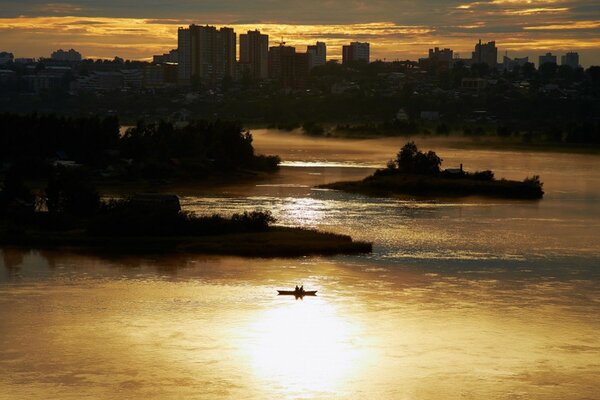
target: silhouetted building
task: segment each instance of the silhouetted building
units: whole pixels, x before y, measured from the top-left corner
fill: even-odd
[[[178,58],[180,66],[179,73],[181,80],[184,84],[194,81],[209,85],[214,85],[218,83],[226,76],[232,77],[235,73],[235,61],[236,35],[232,28],[223,27],[218,30],[213,26],[206,26],[190,25],[189,28],[180,28],[178,32]]]
[[[428,58],[430,61],[443,66],[450,67],[453,61],[453,50],[446,48],[440,50],[437,46],[433,49],[429,49],[429,54]]]
[[[7,89],[13,89],[17,87],[17,74],[15,71],[6,69],[0,69],[0,88]]]
[[[12,53],[6,52],[0,52],[0,65],[3,65],[14,61],[14,56]]]
[[[153,64],[174,63],[178,63],[179,59],[178,58],[178,53],[177,49],[174,49],[167,53],[160,55],[154,55],[153,58]]]
[[[269,50],[268,46],[269,40],[268,35],[262,34],[257,30],[253,31],[249,31],[245,34],[240,34],[240,53],[239,60],[242,70],[246,72],[250,78],[258,80],[267,78],[269,73],[269,58],[268,54]]]
[[[297,53],[294,47],[282,45],[271,47],[269,50],[269,77],[280,82],[282,88],[303,88],[307,86],[310,67],[310,57],[308,53]]]
[[[472,54],[472,64],[487,64],[491,70],[497,68],[497,60],[498,58],[497,49],[494,41],[489,42],[484,44],[479,40],[475,47],[475,51]]]
[[[572,68],[575,69],[580,67],[579,60],[579,54],[576,52],[569,52],[567,53],[561,57],[561,65],[567,65]]]
[[[73,49],[66,51],[59,49],[51,54],[51,59],[57,61],[63,61],[78,62],[82,60],[82,55],[78,52]]]
[[[309,69],[319,66],[325,65],[326,61],[326,55],[327,53],[326,48],[326,44],[323,42],[318,42],[314,45],[308,45],[307,50],[309,65]]]
[[[93,71],[90,75],[79,77],[75,84],[77,89],[95,91],[110,91],[123,89],[125,86],[125,77],[121,72],[105,71]]]
[[[506,71],[513,71],[517,66],[520,67],[524,66],[525,64],[529,62],[529,61],[528,57],[518,58],[515,57],[514,59],[509,58],[508,56],[504,56],[503,58],[502,69]]]
[[[162,88],[170,86],[174,86],[177,82],[178,70],[178,65],[175,63],[162,63],[164,64],[149,65],[144,67],[143,72],[143,87],[148,88]]]
[[[190,29],[181,27],[178,30],[178,81],[182,85],[188,85],[191,81],[191,50]]]
[[[309,53],[296,53],[294,57],[294,64],[293,87],[299,89],[308,87],[309,75],[311,67],[311,58]]]
[[[369,63],[370,59],[370,44],[365,42],[366,43],[358,42],[353,42],[348,45],[344,45],[342,49],[342,60],[343,64],[360,61]]]
[[[462,78],[461,83],[461,88],[465,90],[471,90],[479,92],[481,90],[486,88],[487,86],[487,80],[486,80],[482,78]]]
[[[19,57],[21,58],[15,58],[14,61],[15,64],[32,64],[36,62],[37,61],[33,58]]]
[[[557,57],[551,53],[546,53],[545,55],[539,56],[539,61],[538,68],[544,64],[549,63],[553,64],[557,64]]]
[[[142,87],[143,76],[144,74],[143,69],[122,69],[120,71],[123,76],[123,84],[125,88],[132,89],[137,89]]]

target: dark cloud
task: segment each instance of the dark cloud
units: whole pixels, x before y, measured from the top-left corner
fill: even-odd
[[[368,40],[373,42],[374,53],[380,56],[398,55],[405,59],[407,55],[425,54],[428,46],[453,46],[471,50],[476,39],[494,40],[518,51],[561,48],[578,49],[600,61],[600,29],[592,23],[600,20],[600,2],[595,0],[345,0],[142,0],[0,0],[0,17],[6,21],[20,16],[43,17],[72,16],[68,25],[96,27],[86,36],[99,35],[103,32],[110,34],[144,32],[144,25],[154,28],[148,32],[161,32],[159,37],[149,39],[148,34],[135,36],[159,47],[166,43],[176,44],[176,28],[190,23],[239,26],[240,31],[267,24],[285,25],[286,29],[274,30],[274,37],[284,36],[302,44],[318,39],[330,40],[335,47],[348,40]],[[0,19],[0,33],[5,35],[2,41],[6,46],[25,42],[33,49],[42,48],[37,35],[29,41],[24,32],[32,32],[34,28],[29,25],[23,26],[19,37],[8,37]],[[113,29],[100,29],[108,19],[146,19],[131,26],[118,25]],[[140,43],[130,54],[136,57],[148,50]],[[100,55],[98,44],[94,43],[90,51]],[[98,43],[112,40],[93,36]],[[356,24],[382,23],[357,28]],[[62,22],[51,22],[56,26]]]

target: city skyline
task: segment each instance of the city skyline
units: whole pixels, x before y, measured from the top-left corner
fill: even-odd
[[[313,2],[289,2],[277,9],[269,8],[267,2],[255,3],[253,12],[248,6],[236,1],[192,3],[185,1],[174,1],[167,11],[160,2],[140,10],[127,0],[118,8],[111,1],[92,7],[86,2],[55,3],[2,1],[0,16],[0,48],[21,57],[39,57],[61,47],[75,48],[88,58],[107,58],[118,56],[129,59],[149,60],[151,56],[176,47],[178,27],[193,24],[231,27],[238,33],[257,29],[271,37],[273,43],[282,39],[290,45],[300,48],[318,41],[327,42],[329,58],[341,59],[341,45],[354,41],[371,43],[371,59],[400,60],[421,58],[433,47],[451,48],[462,57],[469,56],[475,41],[497,41],[500,55],[507,51],[511,57],[529,56],[533,60],[547,52],[563,54],[569,51],[578,51],[584,66],[600,63],[600,7],[589,1],[531,0],[494,0],[490,1],[437,1],[420,4],[386,1],[345,3],[332,1],[317,5]]]

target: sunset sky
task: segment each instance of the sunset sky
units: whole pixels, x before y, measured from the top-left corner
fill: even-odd
[[[257,28],[270,35],[271,46],[281,39],[303,51],[305,46],[319,39],[328,43],[328,58],[340,58],[341,44],[355,40],[371,42],[371,59],[402,60],[424,57],[429,47],[449,47],[464,57],[469,57],[475,43],[480,37],[483,41],[496,40],[500,59],[506,50],[511,57],[528,55],[535,63],[539,54],[551,51],[560,55],[569,50],[578,51],[583,65],[600,64],[600,3],[596,0],[485,0],[481,1],[437,0],[424,1],[410,0],[376,0],[372,1],[330,0],[277,1],[269,0],[145,0],[108,0],[98,1],[84,0],[50,3],[40,0],[0,0],[0,51],[11,51],[18,57],[45,57],[58,48],[74,48],[89,58],[112,58],[116,56],[132,59],[147,59],[176,47],[177,27],[192,23],[234,27],[238,33]]]

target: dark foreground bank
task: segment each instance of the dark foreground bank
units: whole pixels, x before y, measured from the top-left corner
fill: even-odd
[[[4,231],[0,233],[0,244],[23,247],[50,248],[73,248],[121,253],[160,253],[171,252],[242,256],[251,257],[292,257],[314,255],[362,254],[372,252],[372,243],[354,241],[348,236],[300,228],[272,227],[263,231],[205,235],[201,236],[116,236],[100,237],[90,235],[83,231],[57,232],[32,231],[24,232],[10,232]]]
[[[281,227],[273,225],[276,221],[269,211],[258,210],[229,216],[214,215],[199,215],[181,210],[178,196],[173,194],[139,193],[123,199],[101,200],[93,187],[87,187],[80,182],[76,185],[65,185],[70,182],[64,176],[58,184],[49,186],[44,197],[36,197],[24,190],[16,190],[15,185],[5,185],[12,190],[0,190],[0,245],[46,248],[69,247],[121,253],[152,253],[179,252],[264,257],[289,257],[311,255],[353,254],[369,252],[373,249],[371,243],[355,242],[348,236],[310,230],[298,227]]]

